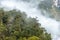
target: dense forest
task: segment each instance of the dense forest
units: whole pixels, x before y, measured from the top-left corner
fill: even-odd
[[[2,9],[0,9],[0,40],[52,40],[51,35],[52,34],[48,33],[47,32],[42,26],[41,28],[41,24],[37,22],[39,21],[35,18],[29,17],[28,18],[25,12],[22,12],[18,10],[13,9],[15,10],[6,11]]]

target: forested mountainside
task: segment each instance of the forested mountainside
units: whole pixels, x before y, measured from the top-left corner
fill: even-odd
[[[60,39],[60,30],[59,32],[60,28],[60,21],[59,23],[60,19],[60,8],[55,6],[54,3],[54,1],[52,0],[2,0],[4,1],[1,0],[0,3],[0,8],[4,8],[2,9],[0,9],[0,36],[1,34],[0,39],[3,40],[57,40],[55,39],[60,40],[59,37]],[[31,17],[28,17],[29,16]]]
[[[37,18],[26,17],[28,16],[24,13],[26,12],[22,12],[15,10],[5,11],[2,9],[0,9],[0,40],[52,40],[51,35],[50,33],[46,33],[48,32],[42,27],[41,26],[40,22],[39,24],[38,22],[39,21],[35,19]]]

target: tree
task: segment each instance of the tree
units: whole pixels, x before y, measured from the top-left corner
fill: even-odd
[[[28,40],[39,40],[39,37],[33,36],[31,37],[29,37]]]
[[[8,11],[2,11],[4,12],[4,16],[3,14],[1,20],[2,20],[0,24],[0,39],[3,40],[51,40],[51,35],[47,33],[45,29],[41,27],[41,24],[37,22],[39,21],[35,18],[30,17],[26,17],[28,16],[24,13],[26,12],[22,12],[15,10],[12,10]]]

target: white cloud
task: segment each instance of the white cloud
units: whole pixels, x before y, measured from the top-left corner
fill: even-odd
[[[57,34],[58,32],[59,23],[55,20],[48,18],[43,17],[39,18],[40,20],[40,22],[44,28],[45,27],[48,31],[49,32],[51,32],[53,34]]]
[[[56,20],[50,18],[47,18],[45,16],[41,15],[41,13],[40,10],[37,9],[36,8],[35,6],[37,6],[37,4],[35,3],[32,4],[32,3],[27,3],[22,1],[19,2],[16,2],[11,0],[9,1],[7,0],[7,1],[6,0],[1,2],[1,6],[9,9],[13,9],[14,8],[18,9],[27,13],[28,14],[28,16],[31,16],[31,17],[36,17],[37,15],[39,21],[42,24],[42,26],[45,27],[48,32],[50,32],[54,38],[54,39],[57,38],[57,35],[59,33],[59,29],[58,28],[59,28],[59,22],[56,21]],[[59,38],[57,40],[60,40]],[[36,4],[36,5],[35,5]],[[55,35],[56,35],[56,36]],[[55,37],[54,36],[55,36]]]
[[[59,40],[60,40],[60,38],[56,39]]]

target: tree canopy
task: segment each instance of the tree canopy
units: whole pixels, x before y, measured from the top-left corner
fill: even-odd
[[[41,28],[41,24],[37,22],[39,21],[35,18],[29,17],[26,17],[28,16],[24,13],[26,12],[23,12],[15,10],[5,11],[1,9],[0,12],[0,40],[51,40],[51,34],[47,33],[45,29],[42,27]]]

